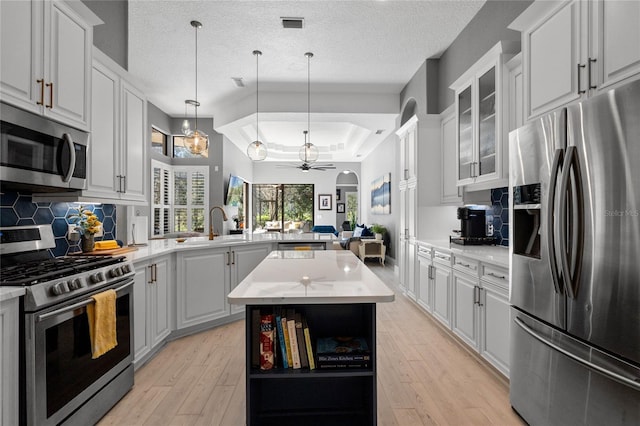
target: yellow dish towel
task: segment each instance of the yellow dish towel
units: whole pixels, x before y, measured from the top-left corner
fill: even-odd
[[[110,289],[92,296],[95,303],[87,305],[87,312],[89,323],[89,327],[92,350],[92,358],[95,359],[117,346],[116,323],[116,290]]]

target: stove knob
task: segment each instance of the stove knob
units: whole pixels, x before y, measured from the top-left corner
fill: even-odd
[[[123,273],[120,267],[116,267],[109,271],[109,275],[111,278],[115,278],[119,277],[123,275]]]
[[[76,290],[81,288],[85,286],[85,285],[81,278],[76,278],[70,281],[69,282],[69,288],[72,290]]]
[[[68,284],[66,281],[62,281],[53,285],[51,288],[51,291],[53,295],[61,295],[70,291]]]
[[[97,273],[92,275],[91,274],[90,279],[91,283],[95,284],[100,282],[104,280],[104,275],[100,272]]]
[[[122,269],[123,274],[127,274],[131,272],[131,268],[129,264],[125,264],[121,266],[121,271]]]

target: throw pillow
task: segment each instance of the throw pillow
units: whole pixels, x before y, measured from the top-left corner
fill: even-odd
[[[363,237],[369,237],[374,236],[374,234],[369,227],[364,227],[364,228],[361,235]]]
[[[353,237],[361,237],[363,232],[365,228],[358,225],[357,225],[354,232],[353,233]]]

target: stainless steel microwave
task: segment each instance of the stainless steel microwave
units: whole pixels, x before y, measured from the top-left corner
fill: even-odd
[[[88,133],[64,125],[41,116],[1,103],[0,108],[1,127],[0,152],[0,181],[4,187],[26,188],[35,191],[79,190],[85,188],[87,171],[87,151]]]

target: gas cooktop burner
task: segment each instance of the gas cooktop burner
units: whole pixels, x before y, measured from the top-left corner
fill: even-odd
[[[71,257],[61,257],[42,260],[38,260],[6,266],[0,267],[0,285],[5,286],[28,286],[69,276],[125,261],[125,256],[75,256]]]

